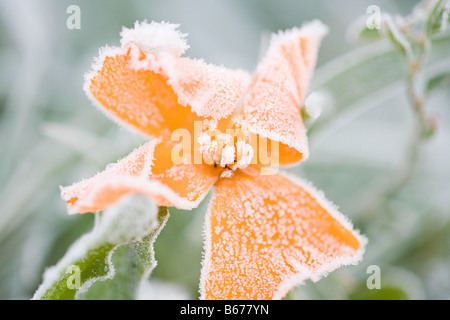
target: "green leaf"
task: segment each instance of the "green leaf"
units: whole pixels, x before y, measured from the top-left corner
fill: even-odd
[[[401,32],[397,25],[390,19],[386,19],[386,26],[387,30],[386,31],[388,39],[393,43],[397,50],[404,56],[410,59],[412,58],[413,54],[413,50],[411,44],[407,39],[405,35]]]
[[[37,292],[34,299],[53,300],[71,300],[75,299],[76,294],[79,288],[77,289],[76,277],[80,276],[79,284],[84,285],[93,280],[107,275],[110,269],[108,265],[108,257],[117,246],[111,245],[103,245],[101,247],[89,250],[85,257],[76,261],[72,264],[67,265],[61,274],[59,280],[57,281],[49,288],[45,292],[42,296]],[[72,267],[72,266],[80,268],[78,269]]]
[[[141,195],[131,195],[124,198],[120,203],[104,212],[97,222],[93,230],[79,239],[70,248],[58,264],[46,271],[43,282],[34,295],[33,299],[63,300],[74,299],[134,299],[142,281],[146,280],[156,264],[154,257],[153,245],[156,238],[168,219],[168,211],[166,207],[157,208],[156,204],[148,197]]]
[[[450,20],[449,14],[450,8],[450,1],[446,0],[439,0],[433,8],[430,13],[426,22],[426,33],[430,36],[443,32],[447,29],[448,24]]]
[[[362,29],[359,35],[360,38],[370,40],[380,40],[381,38],[380,34],[379,29],[373,28],[371,29],[366,27]]]
[[[380,26],[374,25],[368,25],[368,19],[367,15],[364,15],[355,20],[352,24],[348,27],[346,36],[349,42],[353,43],[357,43],[363,41],[371,41],[380,40],[381,38]]]
[[[447,72],[440,73],[428,79],[426,90],[428,93],[440,88],[444,87],[450,87],[450,71],[445,71]]]
[[[102,299],[109,300],[118,299],[123,300],[127,299],[131,300],[136,298],[137,291],[142,281],[147,279],[152,270],[156,267],[156,262],[154,256],[153,245],[160,231],[163,227],[168,217],[168,213],[167,207],[161,207],[158,215],[159,225],[157,229],[140,241],[121,246],[116,249],[112,257],[112,263],[115,269],[115,276],[104,281],[98,281],[93,284],[86,293],[82,293],[78,298],[85,299]]]

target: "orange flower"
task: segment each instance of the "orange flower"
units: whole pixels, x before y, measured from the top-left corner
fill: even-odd
[[[269,166],[284,166],[296,164],[308,157],[307,137],[300,110],[313,71],[320,42],[327,30],[321,22],[315,21],[272,36],[269,48],[253,76],[242,70],[231,70],[182,56],[188,46],[177,25],[165,23],[136,23],[134,28],[121,31],[121,48],[104,48],[86,79],[85,90],[94,103],[115,120],[153,139],[91,178],[61,189],[70,213],[94,212],[114,204],[123,196],[130,193],[148,194],[160,205],[188,209],[196,208],[214,185],[214,190],[205,223],[205,249],[200,282],[201,299],[267,299],[282,298],[291,288],[307,279],[316,280],[342,265],[355,264],[360,260],[366,241],[322,194],[308,183],[298,178],[265,169]],[[193,149],[180,148],[178,131],[188,136],[183,143]],[[263,162],[263,151],[270,161]]]

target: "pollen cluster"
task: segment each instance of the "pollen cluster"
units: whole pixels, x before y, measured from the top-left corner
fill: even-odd
[[[254,149],[251,143],[252,141],[251,136],[244,126],[242,126],[238,120],[234,120],[232,128],[226,129],[225,133],[217,129],[217,122],[211,121],[204,122],[204,130],[199,136],[197,140],[200,146],[199,150],[205,163],[228,169],[222,172],[222,177],[231,177],[236,169],[244,169],[250,165],[254,155]]]

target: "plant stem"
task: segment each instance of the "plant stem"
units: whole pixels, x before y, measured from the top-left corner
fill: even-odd
[[[424,63],[428,54],[429,42],[425,40],[419,40],[420,43],[418,56],[414,59],[408,61],[407,93],[414,116],[414,120],[415,122],[409,147],[406,153],[406,158],[403,165],[397,173],[392,184],[387,189],[386,196],[391,197],[397,193],[407,184],[413,173],[418,161],[421,147],[426,138],[430,135],[431,129],[424,110],[425,101],[424,92],[422,81],[422,74]]]
[[[368,211],[373,214],[380,209],[386,202],[390,198],[391,198],[401,191],[411,178],[419,160],[420,150],[425,140],[431,136],[433,132],[433,128],[427,118],[425,111],[425,91],[423,83],[423,70],[428,54],[431,45],[429,40],[423,32],[416,37],[409,34],[408,35],[415,43],[418,49],[416,55],[406,57],[408,69],[406,82],[407,88],[406,92],[414,117],[414,124],[410,143],[405,153],[405,160],[394,175],[393,179],[388,182],[383,188],[377,199],[372,199],[372,204]]]

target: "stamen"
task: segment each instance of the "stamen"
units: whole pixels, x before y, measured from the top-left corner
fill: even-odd
[[[227,133],[220,132],[213,123],[208,122],[203,124],[203,131],[198,138],[199,150],[202,155],[203,159],[207,164],[211,164],[215,167],[219,166],[228,170],[226,171],[234,171],[237,169],[242,169],[249,166],[253,157],[254,153],[253,147],[250,143],[250,136],[238,120],[236,120],[232,129],[227,129]],[[223,173],[222,176],[227,176],[231,173]]]

